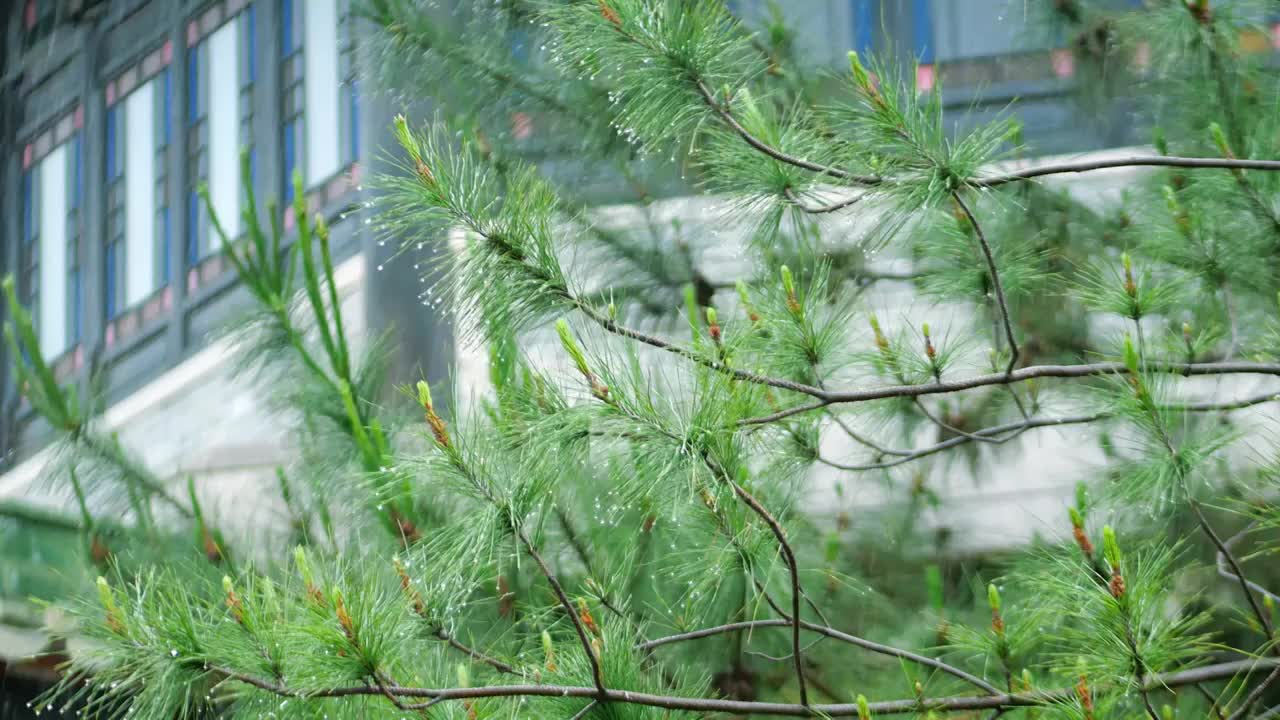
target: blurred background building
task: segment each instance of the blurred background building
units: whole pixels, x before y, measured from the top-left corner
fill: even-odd
[[[455,354],[449,326],[413,301],[419,286],[409,263],[388,263],[355,211],[367,193],[362,184],[389,138],[390,109],[362,89],[358,49],[367,27],[353,18],[350,0],[7,0],[0,21],[0,259],[37,318],[39,339],[61,378],[87,385],[93,377],[104,393],[104,424],[163,477],[176,483],[195,475],[213,512],[250,521],[275,509],[245,505],[242,488],[270,481],[273,468],[289,461],[292,442],[266,414],[260,392],[230,377],[229,344],[217,331],[247,306],[247,296],[218,252],[218,242],[195,190],[205,182],[221,218],[239,217],[239,149],[247,146],[258,196],[291,199],[290,173],[302,172],[309,208],[331,219],[341,291],[357,330],[396,326],[400,368],[442,378]],[[981,120],[1017,101],[1027,143],[1047,155],[1140,145],[1146,134],[1139,117],[1122,101],[1090,106],[1070,91],[1091,80],[1077,73],[1074,50],[1063,37],[1029,31],[1025,13],[1040,2],[993,0],[802,0],[774,5],[787,15],[806,62],[840,70],[848,48],[920,59],[915,79],[923,92],[933,92],[945,75],[944,103],[960,124]],[[52,677],[50,663],[23,659],[47,647],[36,597],[56,597],[80,578],[78,521],[43,491],[50,429],[42,427],[11,382],[10,357],[3,358],[0,414],[0,720],[27,716],[26,699]],[[766,0],[725,0],[747,22],[762,22],[772,10]],[[1279,23],[1247,40],[1260,53],[1280,46]],[[513,116],[513,131],[537,138],[537,121]],[[697,212],[676,203],[668,213]]]

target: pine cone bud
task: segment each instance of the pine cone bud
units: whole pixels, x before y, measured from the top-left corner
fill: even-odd
[[[244,624],[243,604],[235,591],[232,580],[229,576],[224,575],[222,579],[222,583],[225,595],[225,603],[237,623]]]
[[[748,289],[746,285],[742,280],[738,280],[735,284],[735,288],[737,292],[742,306],[746,312],[749,319],[752,323],[758,323],[761,317],[755,312],[750,299]]]
[[[1002,616],[1001,607],[1001,599],[998,590],[994,584],[988,584],[988,601],[991,612],[992,620],[991,622],[993,630],[997,636],[1003,638],[1005,631],[1005,624]]]
[[[787,299],[787,308],[794,314],[798,315],[801,311],[801,307],[799,303],[792,273],[787,265],[783,265],[780,269],[780,276]]]
[[[922,326],[922,332],[924,340],[925,350],[926,355],[931,362],[936,361],[937,354],[934,346],[931,340],[930,328],[928,323],[924,323]]]
[[[124,634],[125,628],[117,605],[115,601],[113,592],[107,580],[102,576],[98,576],[96,584],[100,602],[106,612],[106,623],[109,629],[118,634]]]
[[[706,310],[706,317],[708,325],[708,333],[714,342],[718,345],[721,341],[721,328],[718,322],[718,315],[715,307],[708,307]]]
[[[1140,366],[1139,358],[1131,337],[1126,335],[1123,342],[1122,356],[1124,364],[1131,374],[1136,376],[1139,372]]]
[[[425,418],[435,440],[442,447],[449,447],[451,443],[446,424],[435,411],[429,386],[426,382],[421,380],[417,382],[418,399],[424,410]]]
[[[584,598],[577,598],[579,619],[587,631],[598,637],[601,635],[601,631],[590,612],[587,602]]]
[[[859,720],[871,720],[872,716],[869,705],[869,703],[865,695],[859,694],[856,699]]]
[[[412,581],[406,569],[398,559],[394,559],[393,563],[400,580],[402,590],[410,600],[415,613],[422,617],[427,615],[426,607],[421,595],[412,585]]]
[[[889,352],[889,344],[881,329],[878,319],[874,314],[869,316],[869,323],[873,331],[874,341],[877,348],[883,353]]]
[[[1118,569],[1121,563],[1121,554],[1114,529],[1109,525],[1103,527],[1104,557],[1112,568]]]
[[[340,626],[344,634],[351,643],[356,644],[357,640],[356,630],[354,622],[347,610],[341,591],[333,590],[335,613]]]
[[[621,18],[615,10],[604,0],[598,0],[598,3],[602,17],[612,24],[617,28],[621,28],[622,22]]]
[[[1123,286],[1126,293],[1130,298],[1136,297],[1137,289],[1133,275],[1131,258],[1127,252],[1121,254],[1121,259],[1123,270],[1124,282]]]
[[[550,634],[544,629],[541,634],[542,645],[545,657],[545,667],[547,671],[554,672],[558,669],[555,660],[555,654],[553,642]]]

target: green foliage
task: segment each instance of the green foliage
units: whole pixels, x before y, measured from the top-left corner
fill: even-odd
[[[487,357],[489,388],[450,387],[440,378],[384,378],[386,337],[356,356],[335,278],[326,217],[309,217],[297,178],[294,232],[282,231],[277,207],[246,197],[242,238],[216,232],[256,308],[237,334],[247,379],[262,386],[300,439],[302,459],[276,477],[292,527],[256,546],[216,525],[192,480],[181,498],[98,428],[101,398],[55,371],[9,281],[7,343],[26,402],[70,450],[56,480],[70,483],[86,554],[102,577],[75,603],[76,635],[90,641],[46,701],[94,717],[611,718],[782,714],[871,718],[898,711],[934,717],[986,710],[1010,718],[1156,718],[1166,704],[1180,717],[1246,716],[1266,692],[1275,641],[1276,477],[1274,428],[1265,419],[1234,422],[1227,414],[1275,401],[1280,236],[1275,78],[1236,39],[1244,2],[1156,2],[1122,13],[1109,3],[1055,2],[1037,32],[1068,28],[1075,52],[1104,82],[1081,93],[1128,92],[1158,123],[1163,167],[1134,168],[1118,197],[1082,198],[1034,179],[1089,170],[1077,164],[1027,166],[1017,103],[991,123],[959,123],[940,92],[916,88],[911,67],[855,54],[830,78],[803,68],[779,2],[756,33],[714,0],[581,0],[463,4],[454,16],[419,0],[367,0],[362,10],[378,29],[368,49],[391,98],[434,100],[439,115],[421,127],[400,115],[367,224],[423,272],[423,304],[456,320],[460,344]],[[1062,458],[1077,492],[1041,518],[1034,542],[989,529],[960,484],[985,480],[1053,427],[1081,429]],[[620,181],[630,208],[601,208],[582,177],[565,178],[566,156]],[[922,294],[930,306],[887,305],[885,287]],[[1106,67],[1142,51],[1152,60],[1140,74]],[[516,130],[515,112],[541,129],[536,139]],[[665,193],[699,196],[688,213]]]

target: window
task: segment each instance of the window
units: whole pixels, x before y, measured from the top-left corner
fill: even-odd
[[[292,174],[297,167],[301,169],[306,187],[311,188],[326,182],[358,158],[359,112],[355,75],[354,32],[355,20],[350,11],[350,0],[281,0],[281,23],[283,116],[282,120],[283,180],[286,199],[292,199]]]
[[[49,359],[57,358],[79,342],[82,326],[82,287],[80,271],[81,201],[83,194],[82,148],[79,132],[39,157],[35,157],[32,146],[28,144],[22,183],[21,285],[19,289],[23,302],[30,308],[42,350]]]
[[[171,56],[171,45],[166,45],[129,70],[107,86],[106,143],[105,151],[107,230],[105,238],[105,314],[109,321],[157,296],[157,291],[168,285],[172,238],[171,212],[168,189],[168,149],[171,143],[172,80],[168,63]]]
[[[214,6],[197,21],[189,22],[187,60],[188,96],[186,122],[188,228],[186,242],[187,263],[193,267],[220,247],[221,239],[213,228],[208,209],[198,193],[201,184],[207,184],[211,204],[219,222],[231,238],[240,235],[242,186],[240,159],[242,148],[250,150],[251,168],[256,167],[256,151],[253,145],[254,89],[257,65],[255,36],[256,20],[254,6],[250,4],[241,9],[228,2],[224,12],[236,14],[224,22],[222,4]]]

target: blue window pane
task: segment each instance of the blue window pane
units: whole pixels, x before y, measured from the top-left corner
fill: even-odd
[[[283,129],[283,161],[284,199],[287,204],[293,201],[293,186],[292,177],[295,159],[295,121],[291,121],[284,124]]]
[[[112,179],[116,177],[117,173],[117,165],[116,150],[117,138],[116,133],[117,113],[117,109],[114,107],[107,110],[105,122],[106,128],[106,175],[108,179]]]
[[[72,148],[74,167],[74,182],[71,191],[70,205],[74,210],[79,208],[83,193],[83,149],[80,135],[78,133],[72,141]]]
[[[934,62],[934,32],[932,16],[931,0],[913,0],[913,50],[921,63],[930,64]]]
[[[286,55],[294,49],[293,40],[293,5],[292,0],[282,0],[281,8],[282,18],[282,52]]]
[[[199,65],[199,46],[188,51],[188,111],[187,116],[189,125],[194,125],[199,117],[200,84]]]
[[[853,4],[852,12],[853,18],[854,48],[857,52],[865,54],[870,51],[872,47],[875,22],[875,0],[852,0]]]
[[[34,224],[33,226],[34,214],[33,181],[31,172],[25,172],[22,177],[23,229],[23,241],[24,245],[31,243],[33,236]]]
[[[172,137],[172,73],[168,67],[163,72],[163,138],[166,145],[170,144]]]
[[[106,258],[106,315],[108,319],[114,318],[116,311],[115,303],[116,293],[116,243],[111,243],[107,245]]]
[[[187,249],[187,266],[193,266],[197,264],[200,258],[199,243],[199,197],[197,191],[193,190],[188,193]]]

